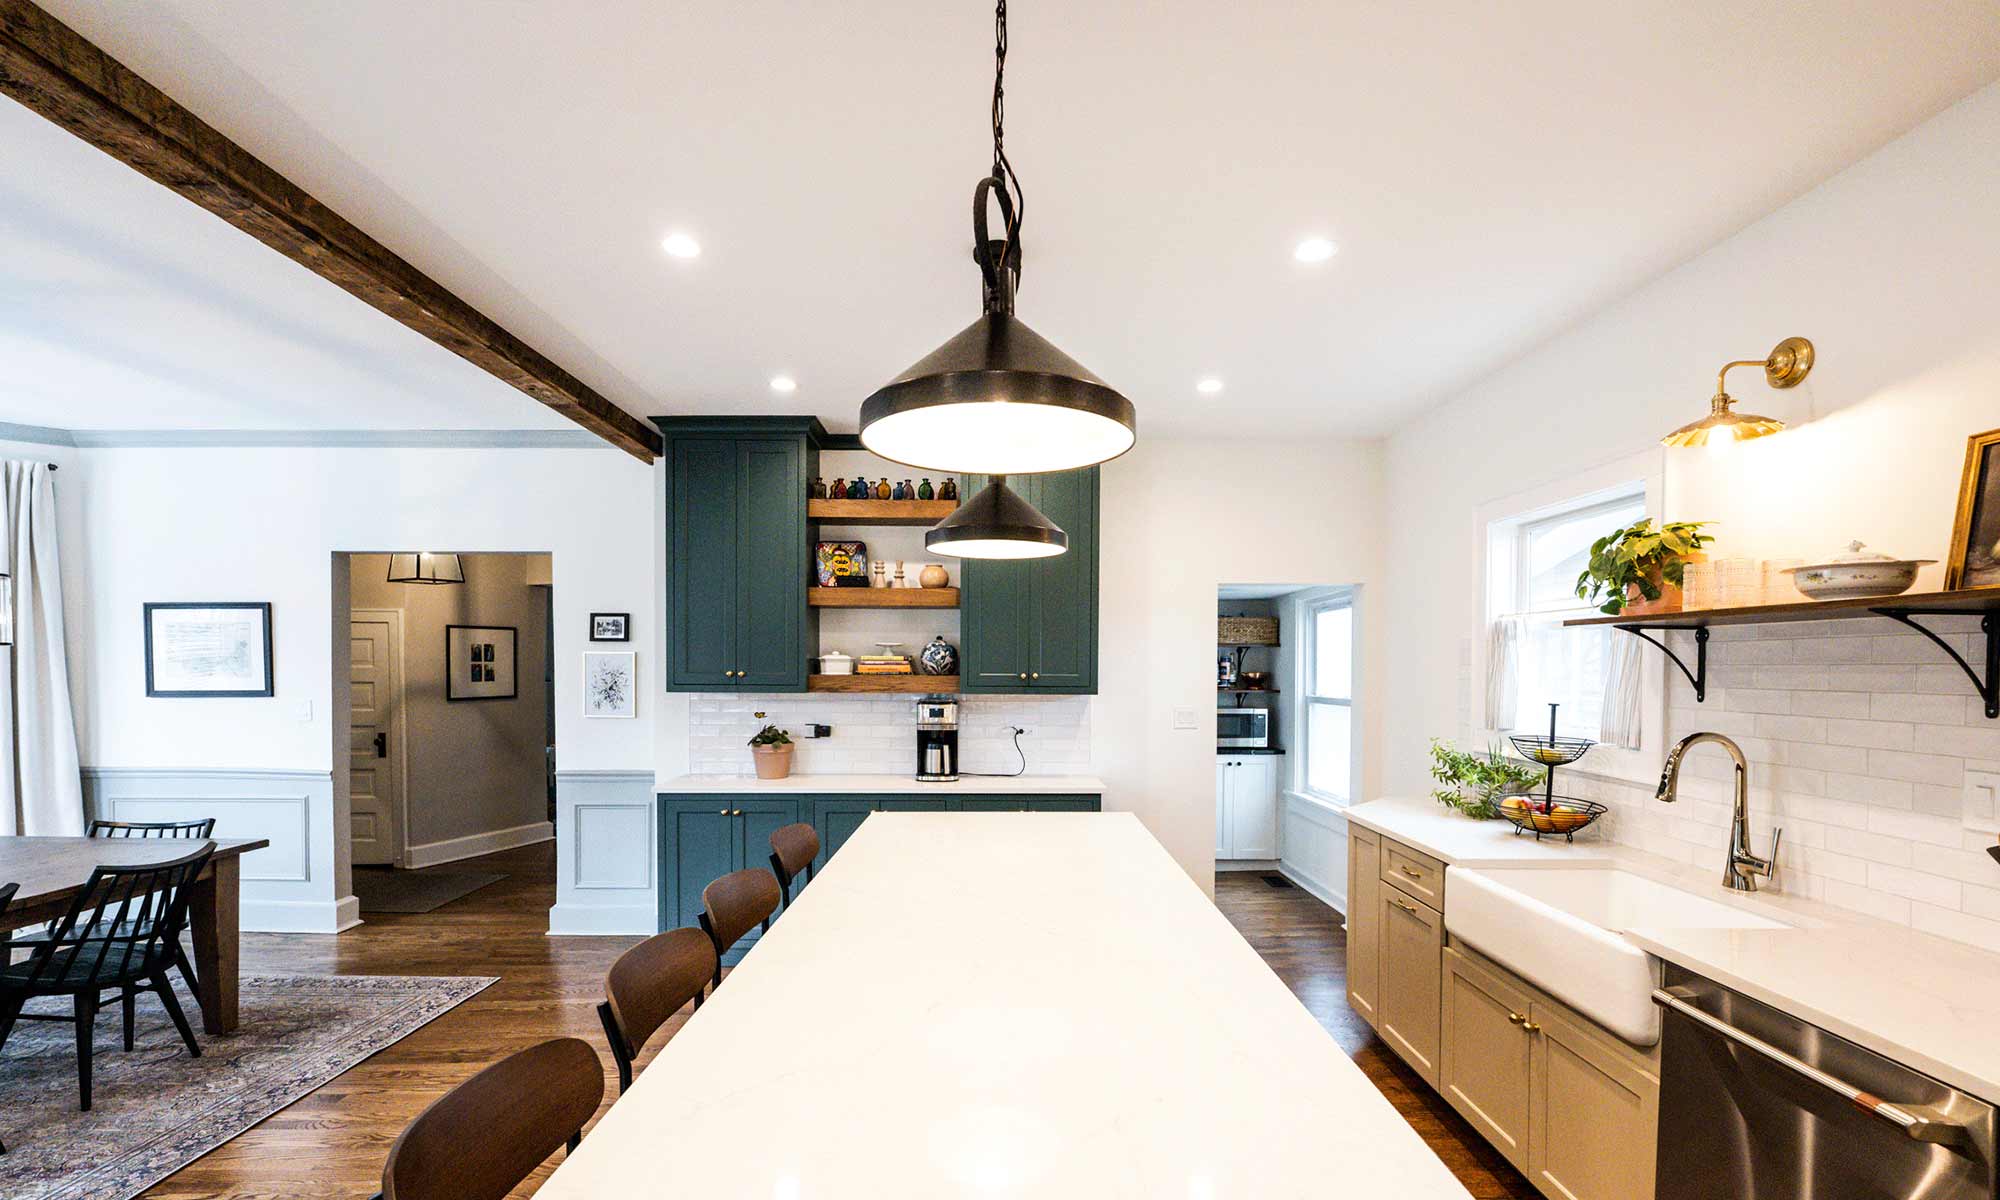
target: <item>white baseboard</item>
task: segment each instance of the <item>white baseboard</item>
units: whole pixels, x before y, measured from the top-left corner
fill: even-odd
[[[1217,859],[1214,864],[1217,872],[1268,872],[1279,869],[1278,860],[1230,859]]]
[[[254,900],[246,898],[240,901],[240,929],[245,932],[328,934],[338,933],[361,924],[357,898],[350,895],[336,902]]]
[[[555,836],[553,822],[541,821],[515,827],[430,843],[409,846],[404,854],[405,867],[413,869],[443,864],[552,840]]]
[[[658,909],[651,903],[624,905],[567,905],[558,903],[549,912],[550,936],[650,935],[656,932]]]
[[[1287,863],[1280,863],[1278,869],[1282,874],[1296,885],[1338,912],[1344,915],[1347,910],[1346,896],[1342,893],[1337,893],[1307,873]]]

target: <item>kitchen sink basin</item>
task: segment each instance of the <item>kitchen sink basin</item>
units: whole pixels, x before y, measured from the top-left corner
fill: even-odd
[[[1650,995],[1660,983],[1661,963],[1620,934],[1630,928],[1784,929],[1785,923],[1617,868],[1454,868],[1450,872],[1444,921],[1449,933],[1636,1045],[1651,1045],[1659,1039],[1660,1019]]]

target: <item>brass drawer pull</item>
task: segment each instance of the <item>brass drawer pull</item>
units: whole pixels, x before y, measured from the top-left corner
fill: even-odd
[[[1525,1026],[1528,1022],[1528,1016],[1510,1011],[1507,1018],[1510,1024],[1518,1026]]]
[[[1540,1025],[1531,1021],[1524,1021],[1521,1026],[1522,1031],[1531,1034],[1540,1032],[1543,1029]]]
[[[1417,906],[1390,896],[1390,902],[1396,906],[1413,915],[1418,915],[1419,911]]]
[[[1398,870],[1406,876],[1414,880],[1421,880],[1424,876],[1424,872],[1404,865],[1398,864]]]

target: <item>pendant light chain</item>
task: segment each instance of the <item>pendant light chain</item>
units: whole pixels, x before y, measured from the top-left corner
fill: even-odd
[[[1020,267],[1019,233],[1025,206],[1024,193],[1004,149],[1004,124],[1005,114],[1004,73],[1008,48],[1007,0],[996,0],[995,27],[995,72],[991,108],[993,151],[992,175],[1003,190],[1003,209],[1006,214],[1006,246],[1003,256],[1006,266],[1010,267],[1017,287]],[[1005,202],[1005,193],[1012,193],[1011,208]]]

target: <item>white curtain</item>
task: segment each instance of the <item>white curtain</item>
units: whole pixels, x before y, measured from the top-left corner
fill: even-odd
[[[6,461],[4,467],[6,569],[12,577],[15,617],[10,666],[12,689],[0,689],[0,699],[12,737],[5,741],[9,761],[0,779],[6,793],[0,808],[0,835],[81,836],[85,828],[79,759],[66,660],[56,512],[51,467],[42,462]]]
[[[1507,615],[1495,619],[1489,627],[1486,662],[1485,699],[1485,724],[1487,728],[1504,729],[1512,725],[1518,697],[1520,643],[1524,623],[1519,616]]]

